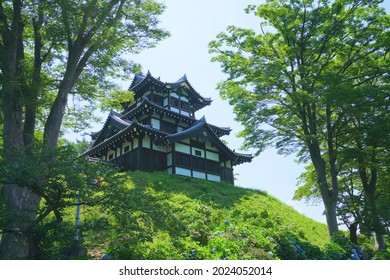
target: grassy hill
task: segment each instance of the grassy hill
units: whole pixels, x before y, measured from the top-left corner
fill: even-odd
[[[88,258],[100,258],[104,252],[114,259],[312,259],[339,258],[339,254],[349,254],[339,244],[329,242],[326,225],[317,222],[297,212],[296,210],[264,192],[236,187],[226,183],[219,183],[162,173],[128,172],[126,180],[126,189],[118,192],[108,204],[92,207],[83,206],[81,210],[81,229],[83,245],[88,249]],[[60,234],[48,230],[43,246],[46,250],[43,258],[52,258],[56,248],[66,245],[63,240],[72,240],[74,215],[75,208],[70,210],[61,226]]]

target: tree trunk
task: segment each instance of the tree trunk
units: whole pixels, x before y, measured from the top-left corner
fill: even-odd
[[[1,29],[2,41],[0,52],[1,56],[1,61],[0,65],[3,76],[1,90],[2,104],[2,108],[4,120],[3,131],[3,146],[6,153],[4,157],[4,162],[11,168],[18,168],[17,156],[24,152],[23,125],[23,100],[22,95],[23,85],[21,85],[23,73],[23,25],[21,13],[23,1],[19,0],[13,1],[13,13],[12,20],[7,24],[3,24]],[[29,236],[31,236],[27,231],[30,225],[34,222],[39,204],[40,198],[30,189],[19,186],[15,184],[5,184],[4,189],[5,217],[4,232],[1,237],[0,254],[0,259],[24,259],[29,258],[30,244]],[[0,12],[3,21],[7,20],[2,8]]]
[[[336,210],[338,198],[338,186],[337,184],[330,186],[328,182],[326,163],[322,155],[321,150],[320,142],[317,137],[319,133],[317,126],[317,103],[302,102],[302,110],[300,115],[306,144],[309,151],[310,157],[316,172],[318,185],[324,205],[329,237],[338,232],[338,226]],[[329,152],[331,156],[334,156],[331,145],[329,145]],[[332,139],[330,139],[327,144],[331,143]],[[333,176],[332,177],[332,183],[334,183]],[[335,158],[333,158],[334,162]]]
[[[58,138],[59,140],[60,131],[64,115],[67,102],[68,94],[69,93],[59,92],[52,107],[47,121],[45,126],[44,133],[44,147],[53,149],[57,148]]]
[[[372,221],[372,229],[374,232],[376,246],[378,251],[386,251],[387,248],[386,243],[384,239],[384,230],[383,226],[380,221],[376,205],[375,195],[371,192],[367,193],[366,191],[366,194],[368,202],[370,209]]]
[[[352,223],[349,227],[350,236],[350,240],[353,244],[358,245],[357,232],[358,224],[359,223],[356,222]]]
[[[328,230],[328,234],[330,237],[334,234],[338,232],[338,224],[336,210],[337,203],[333,198],[332,196],[328,195],[322,197],[323,199],[327,224]]]
[[[27,147],[30,154],[33,154],[33,150],[32,146],[34,142],[34,138],[36,125],[36,119],[38,104],[38,97],[41,85],[42,75],[41,73],[42,69],[42,50],[43,46],[41,33],[41,29],[43,22],[43,13],[40,8],[38,18],[33,20],[34,36],[34,66],[32,76],[31,85],[28,91],[26,91],[24,95],[25,103],[25,117],[23,135],[24,133],[24,142]]]
[[[28,239],[29,234],[25,230],[34,222],[40,199],[31,189],[25,187],[21,187],[15,184],[4,184],[4,198],[6,215],[5,226],[5,233],[2,235],[0,247],[0,259],[24,259],[29,257],[29,244],[31,243]],[[19,91],[12,86],[14,78],[3,82],[2,94],[4,121],[3,134],[5,155],[4,160],[10,168],[17,168],[18,164],[17,160],[18,156],[24,153],[24,145],[22,119],[22,106]]]
[[[0,248],[0,259],[28,259],[34,254],[31,249],[36,246],[31,246],[34,242],[31,233],[26,231],[26,230],[36,218],[36,212],[38,209],[40,197],[33,193],[31,189],[21,187],[15,184],[9,184],[5,186],[5,197],[6,213],[10,213],[6,217],[6,231],[2,236]]]
[[[326,170],[326,164],[322,157],[321,157],[318,149],[312,148],[310,154],[311,152],[311,159],[316,171],[317,177],[317,183],[319,187],[321,195],[324,205],[329,237],[331,236],[339,231],[338,228],[338,224],[336,210],[338,197],[337,191],[331,189],[327,181]]]
[[[70,47],[66,70],[63,78],[59,87],[58,93],[54,102],[52,106],[47,120],[45,125],[44,132],[44,143],[45,147],[54,149],[57,148],[57,143],[59,138],[61,127],[63,120],[68,99],[68,95],[75,83],[76,77],[75,77],[77,69],[83,49],[83,46],[80,46],[80,40],[76,40],[74,46]]]
[[[5,224],[5,232],[2,236],[0,247],[0,259],[24,259],[29,258],[31,241],[29,238],[30,234],[26,231],[35,219],[37,210],[39,205],[40,197],[33,193],[32,189],[21,187],[15,184],[4,184],[4,197],[6,217]],[[18,93],[20,91],[12,87],[12,80],[3,83],[2,93],[3,101],[4,125],[3,133],[4,147],[6,154],[4,160],[10,168],[17,168],[18,164],[17,160],[18,156],[24,153],[24,144],[22,128],[22,106],[20,103],[22,99]]]
[[[378,171],[374,164],[376,161],[376,153],[374,149],[371,155],[371,161],[373,165],[370,169],[370,179],[366,168],[365,167],[364,160],[360,157],[358,158],[359,164],[359,173],[363,187],[370,214],[371,214],[371,230],[375,233],[375,237],[377,248],[377,250],[381,250],[385,251],[387,247],[383,235],[385,231],[380,219],[376,203],[376,192]]]
[[[384,235],[379,231],[374,231],[375,242],[375,246],[378,251],[386,251],[387,248],[386,243],[384,239]]]

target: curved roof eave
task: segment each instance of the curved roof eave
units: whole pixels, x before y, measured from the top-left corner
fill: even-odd
[[[132,90],[130,89],[134,87],[137,85],[145,79],[145,75],[141,72],[137,73],[136,73],[133,79],[131,84],[130,85],[128,90]]]
[[[237,165],[245,163],[248,163],[252,161],[253,157],[253,155],[252,154],[248,154],[236,153],[236,152],[234,153],[238,156],[237,157],[233,162],[233,165]]]
[[[146,75],[145,75],[141,73],[136,74],[128,90],[131,91],[135,91],[146,83],[150,82],[151,81],[155,83],[164,88],[165,88],[165,83],[161,82],[160,80],[156,78],[151,75],[150,71],[148,71]]]
[[[206,98],[196,91],[194,87],[192,86],[187,77],[185,73],[183,77],[182,77],[177,81],[173,83],[167,83],[167,85],[169,85],[175,88],[176,87],[182,86],[184,82],[186,84],[188,89],[194,94],[198,101],[201,101],[201,103],[205,103],[209,104],[212,102],[211,98]]]
[[[169,144],[189,138],[194,137],[198,137],[200,136],[205,138],[214,144],[218,148],[228,155],[231,160],[235,160],[238,156],[224,144],[215,133],[212,129],[207,123],[205,117],[202,117],[190,127],[183,131],[174,134],[168,135],[158,141],[158,143],[164,143]]]
[[[100,140],[102,133],[106,127],[107,127],[109,122],[113,122],[113,125],[122,130],[123,129],[130,125],[131,125],[131,121],[126,120],[122,120],[117,113],[111,112],[108,116],[102,128],[99,132],[94,133],[93,137],[94,139],[93,143],[92,143],[91,147],[93,147],[98,144],[99,140]]]

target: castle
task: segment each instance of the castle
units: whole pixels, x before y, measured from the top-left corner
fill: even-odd
[[[141,73],[136,74],[128,90],[134,91],[134,101],[122,105],[125,110],[121,113],[111,113],[100,131],[92,134],[93,144],[83,155],[102,160],[119,166],[124,170],[139,170],[151,172],[158,171],[165,171],[171,174],[176,174],[215,181],[226,181],[234,184],[233,167],[239,164],[252,161],[252,155],[238,153],[229,149],[219,138],[230,133],[230,128],[217,126],[207,123],[205,117],[195,119],[195,112],[202,108],[211,104],[211,99],[202,97],[191,85],[185,76],[173,83],[165,83],[154,77],[149,72],[145,75]]]

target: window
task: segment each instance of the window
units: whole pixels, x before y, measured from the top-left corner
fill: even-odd
[[[114,153],[113,153],[108,156],[108,160],[112,160],[114,157]]]
[[[130,146],[128,145],[124,147],[124,153],[128,152],[130,150]]]
[[[160,120],[153,118],[151,118],[151,123],[152,127],[156,129],[160,129]]]
[[[200,156],[201,157],[202,156],[202,152],[199,150],[195,150],[195,154],[196,156]]]
[[[171,108],[170,109],[175,112],[176,112],[189,116],[191,108],[187,98],[183,97],[184,96],[179,97],[178,95],[172,96],[172,94],[169,98],[169,104]]]
[[[189,103],[182,100],[181,103],[181,109],[188,112],[189,110]]]
[[[179,108],[180,99],[179,101],[179,99],[174,97],[170,97],[170,105],[174,107]]]

